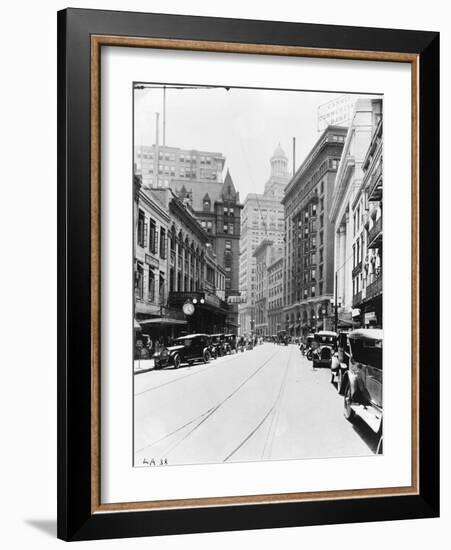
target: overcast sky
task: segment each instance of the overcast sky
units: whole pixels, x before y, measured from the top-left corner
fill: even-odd
[[[288,157],[290,174],[292,170],[292,138],[296,136],[296,169],[301,163],[319,136],[317,129],[317,107],[341,95],[336,93],[258,90],[232,88],[228,91],[222,88],[212,89],[166,89],[166,145],[175,147],[220,152],[226,157],[224,176],[228,167],[242,202],[248,193],[255,192],[262,193],[270,172],[269,160],[279,141]],[[163,91],[159,89],[135,90],[135,146],[155,144],[155,113],[160,112],[160,145],[162,141]]]

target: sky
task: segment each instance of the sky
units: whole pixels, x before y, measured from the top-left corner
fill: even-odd
[[[296,137],[296,169],[301,164],[320,135],[317,129],[317,107],[343,94],[333,93],[229,88],[166,90],[166,145],[183,148],[218,152],[223,154],[226,160],[223,178],[228,168],[242,202],[248,193],[262,193],[270,172],[269,159],[279,143],[289,159],[288,168],[292,173],[292,161],[293,137]],[[160,144],[162,143],[163,89],[135,90],[135,146],[155,144],[156,122],[155,112],[160,112]]]

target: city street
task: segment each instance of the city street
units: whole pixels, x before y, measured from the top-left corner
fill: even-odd
[[[302,356],[296,345],[280,346],[271,343],[266,343],[243,353],[229,355],[205,364],[184,365],[179,369],[150,370],[134,376],[135,466],[188,464],[332,457],[343,456],[367,456],[375,453],[375,441],[371,431],[361,423],[351,424],[343,416],[343,399],[330,382],[330,370],[325,368],[313,370],[312,363]]]

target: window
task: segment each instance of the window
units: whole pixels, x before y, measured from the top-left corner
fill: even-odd
[[[315,297],[316,287],[313,285],[311,288],[311,296],[314,297]]]
[[[323,282],[320,282],[319,285],[319,295],[323,295]]]
[[[142,299],[143,297],[143,267],[141,263],[138,263],[137,266],[135,273],[135,295],[138,299]]]
[[[145,216],[144,211],[140,210],[139,209],[138,222],[138,229],[137,242],[139,246],[144,247],[145,245]]]
[[[149,251],[154,254],[157,252],[157,239],[156,222],[151,217],[149,220]]]
[[[165,301],[165,279],[164,274],[165,273],[161,272],[159,274],[159,298],[160,304],[164,303]]]
[[[160,257],[163,259],[167,258],[166,257],[166,230],[163,228],[161,228],[160,233]]]
[[[320,193],[323,194],[324,192],[324,181],[321,181],[320,189]]]
[[[230,240],[226,240],[225,243],[225,249],[227,250],[231,250],[232,246],[232,244]]]
[[[154,302],[155,298],[155,278],[154,273],[152,269],[149,269],[148,278],[148,301],[153,302]]]

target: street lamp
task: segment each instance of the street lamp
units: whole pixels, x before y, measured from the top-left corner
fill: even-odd
[[[338,310],[341,306],[341,297],[337,299],[337,294],[335,290],[335,298],[330,300],[331,302],[332,307],[334,307],[334,331],[337,332],[338,326]]]

